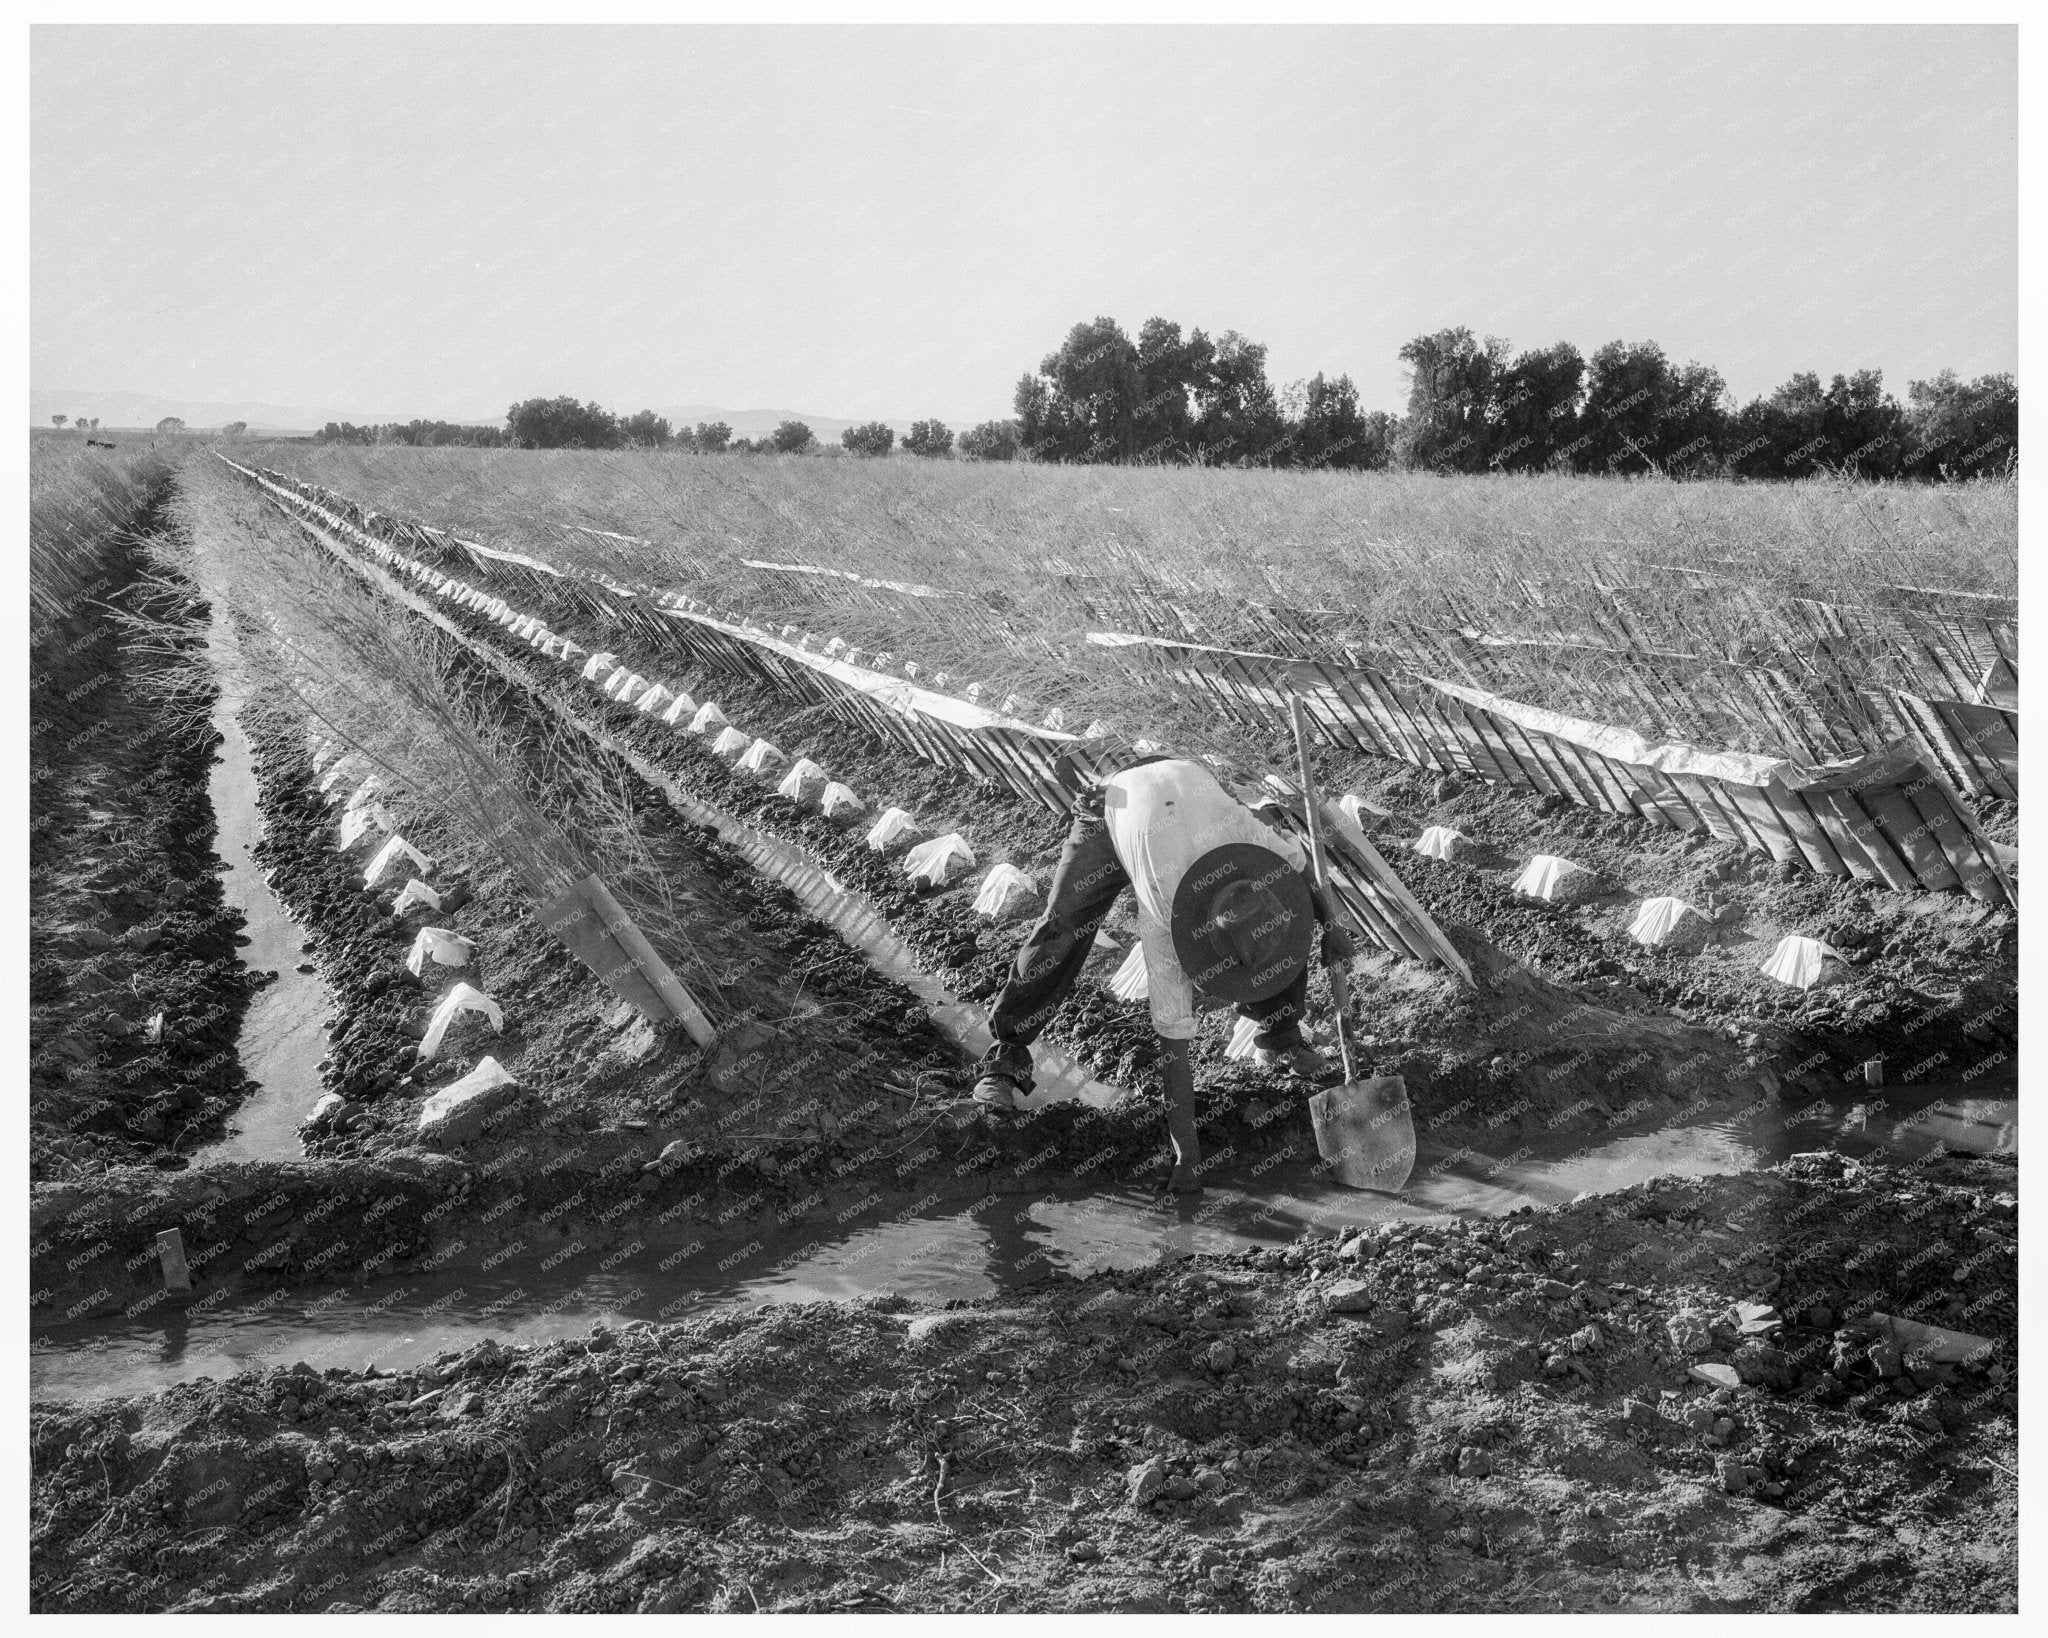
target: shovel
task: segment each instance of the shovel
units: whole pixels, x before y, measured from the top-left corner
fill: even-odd
[[[1345,1083],[1311,1096],[1309,1106],[1319,1154],[1330,1165],[1337,1180],[1350,1187],[1398,1193],[1408,1180],[1416,1155],[1416,1136],[1404,1081],[1399,1075],[1356,1080],[1346,1024],[1349,1000],[1348,975],[1342,962],[1331,962],[1326,968],[1336,1006],[1336,1030]],[[1318,798],[1309,759],[1307,731],[1300,697],[1291,695],[1290,716],[1299,759],[1313,873],[1318,887],[1335,902],[1329,877]]]

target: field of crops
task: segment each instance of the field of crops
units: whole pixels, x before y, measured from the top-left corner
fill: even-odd
[[[1998,1608],[2011,1606],[2016,1329],[2010,1106],[2016,1047],[2017,490],[2007,486],[1720,485],[270,445],[115,467],[39,439],[34,476],[33,1331],[59,1392],[36,1405],[32,1594],[38,1609],[1121,1609]],[[1235,1052],[1228,1018],[1204,1018],[1195,1047],[1210,1203],[1153,1203],[1165,1153],[1157,1044],[1122,971],[1135,922],[1121,910],[1047,1034],[1079,1090],[1000,1123],[968,1102],[975,1023],[1039,903],[1066,827],[1049,755],[1147,742],[1207,757],[1246,794],[1292,794],[1286,699],[1309,700],[1348,907],[1364,932],[1352,1019],[1374,1071],[1405,1077],[1425,1148],[1405,1198],[1346,1197],[1317,1163],[1300,1089]],[[210,1147],[264,1103],[241,1069],[252,974],[219,887],[206,785],[231,645],[268,893],[326,993],[315,1103],[267,1153]],[[739,1313],[830,1266],[854,1302]],[[1810,989],[1758,971],[1783,939],[1833,952]],[[1695,939],[1646,942],[1638,913],[1665,898],[1692,908]],[[1551,901],[1517,889],[1531,860],[1577,865],[1582,889]],[[988,1284],[949,1271],[959,1244],[986,1246]],[[1160,1254],[1105,1257],[1105,1222]],[[1840,1213],[1874,1225],[1848,1258]],[[1954,1255],[1910,1253],[1927,1222]]]
[[[1083,634],[1107,621],[1228,647],[1354,652],[1406,660],[1470,636],[1491,641],[1489,680],[1519,698],[1635,724],[1647,707],[1628,679],[1645,665],[1751,667],[1783,662],[1828,679],[1843,660],[1808,610],[1813,603],[1862,613],[1879,629],[1898,611],[2011,620],[2017,588],[2017,488],[1996,482],[1953,487],[1624,483],[1568,478],[1448,479],[1416,474],[1313,474],[899,461],[735,460],[637,455],[324,448],[291,452],[291,470],[372,505],[502,543],[557,548],[570,538],[590,565],[736,605],[764,623],[824,622],[869,652],[894,650],[996,693],[1034,699],[1056,678],[1086,706],[1115,707],[1122,685],[1113,673],[1091,690]],[[1924,682],[1943,661],[1864,642],[1855,685]],[[962,595],[933,597],[762,568],[798,564]],[[1793,752],[1767,719],[1735,717],[1734,748]],[[1666,699],[1646,732],[1679,726],[1680,703]]]

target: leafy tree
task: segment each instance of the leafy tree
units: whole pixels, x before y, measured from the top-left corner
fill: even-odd
[[[732,440],[732,428],[722,421],[713,423],[697,423],[693,437],[694,448],[703,453],[717,453],[725,450]]]
[[[664,448],[672,441],[672,430],[668,421],[649,410],[643,410],[619,422],[620,441],[625,447],[646,448]]]
[[[1824,390],[1816,373],[1804,371],[1737,413],[1730,428],[1728,466],[1740,476],[1770,480],[1805,477],[1832,470],[1866,478],[1890,478],[1909,468],[1915,455],[1909,414],[1883,391],[1880,372],[1865,370],[1846,377],[1837,374]]]
[[[1575,345],[1561,341],[1550,348],[1525,352],[1498,374],[1488,418],[1493,430],[1493,447],[1487,457],[1488,466],[1497,470],[1539,470],[1568,457],[1577,432],[1586,365]]]
[[[224,434],[234,436],[246,433],[249,424],[244,421],[235,421],[226,424],[223,428]]]
[[[1012,399],[1022,448],[1051,455],[1051,446],[1056,435],[1051,389],[1037,374],[1027,373],[1019,379]]]
[[[1754,400],[1737,414],[1730,429],[1729,467],[1740,476],[1766,481],[1813,475],[1830,452],[1825,426],[1826,414],[1825,395],[1815,372],[1800,372],[1765,397]]]
[[[1489,337],[1482,343],[1464,326],[1413,339],[1401,348],[1398,356],[1409,367],[1410,390],[1401,451],[1404,465],[1448,471],[1484,471],[1497,443],[1494,424],[1489,418],[1500,377],[1506,369],[1509,345],[1504,339]]]
[[[565,448],[613,449],[619,446],[621,434],[619,420],[594,402],[581,404],[571,396],[550,399],[534,398],[512,405],[506,416],[511,444],[528,449]]]
[[[1291,444],[1292,463],[1313,467],[1351,468],[1361,465],[1367,452],[1368,434],[1367,422],[1359,408],[1356,389],[1347,374],[1332,381],[1320,373],[1301,387],[1299,413],[1293,418],[1296,435]]]
[[[1195,416],[1192,433],[1199,457],[1208,463],[1286,462],[1287,430],[1265,371],[1266,347],[1227,329],[1215,342],[1197,376],[1194,394]]]
[[[800,452],[810,447],[814,440],[811,430],[807,425],[799,420],[785,420],[776,427],[770,438],[773,449],[777,452],[787,454]]]
[[[1007,461],[1016,459],[1023,444],[1018,423],[1012,420],[990,420],[960,433],[958,443],[959,453],[965,459]]]
[[[1836,375],[1823,397],[1823,429],[1831,445],[1831,466],[1844,473],[1868,479],[1881,479],[1896,476],[1908,452],[1908,424],[1905,410],[1883,389],[1881,371],[1865,369],[1848,376]]]
[[[1076,323],[1060,349],[1041,361],[1038,377],[1027,376],[1019,383],[1015,404],[1025,447],[1042,458],[1066,461],[1105,461],[1129,458],[1136,450],[1136,409],[1144,394],[1136,349],[1113,319],[1100,316],[1091,323]]]
[[[159,421],[156,425],[156,430],[161,433],[171,434],[182,433],[185,429],[186,425],[182,418],[174,416],[167,416]]]
[[[1714,464],[1720,457],[1728,428],[1724,381],[1717,371],[1694,362],[1675,369],[1656,342],[1629,344],[1617,340],[1596,351],[1590,361],[1575,462],[1579,470],[1612,473],[1676,472]]]
[[[845,429],[841,436],[842,446],[851,453],[868,456],[887,456],[895,444],[895,433],[888,425],[879,421],[870,422]]]
[[[53,425],[60,429],[65,426],[69,418],[66,414],[55,414],[51,417]]]
[[[1988,374],[1966,384],[1951,370],[1945,370],[1932,380],[1909,382],[1906,415],[1907,448],[1901,465],[1911,475],[1924,478],[1967,477],[2002,468],[2018,451],[2018,392],[2012,374]]]
[[[1197,391],[1214,359],[1214,345],[1198,327],[1183,341],[1179,324],[1154,315],[1141,329],[1137,346],[1141,396],[1135,411],[1137,458],[1141,460],[1186,459],[1194,453],[1193,427]]]
[[[954,443],[954,435],[940,420],[930,419],[914,422],[904,440],[904,447],[910,454],[930,458],[943,457],[949,453]]]

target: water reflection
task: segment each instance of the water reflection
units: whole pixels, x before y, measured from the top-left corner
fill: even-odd
[[[961,1202],[874,1203],[861,1213],[807,1224],[754,1224],[714,1237],[680,1224],[622,1252],[594,1248],[563,1259],[556,1239],[483,1269],[476,1260],[354,1288],[207,1296],[182,1313],[153,1308],[145,1318],[42,1328],[35,1337],[31,1376],[36,1397],[79,1397],[150,1392],[173,1381],[286,1365],[404,1368],[480,1341],[539,1342],[586,1332],[591,1324],[676,1320],[766,1303],[822,1301],[896,1292],[925,1304],[999,1297],[1054,1270],[1077,1276],[1195,1253],[1228,1253],[1384,1221],[1489,1216],[1669,1175],[1701,1176],[1748,1171],[1806,1149],[1834,1148],[1852,1157],[1884,1148],[1907,1160],[1942,1151],[2015,1152],[2016,1101],[1955,1098],[1926,1091],[1862,1105],[1758,1106],[1738,1117],[1551,1145],[1547,1154],[1425,1150],[1409,1188],[1399,1196],[1350,1191],[1324,1182],[1309,1155],[1218,1179],[1200,1196],[1162,1202],[1142,1187],[993,1194]]]
[[[253,750],[239,715],[249,696],[247,676],[225,611],[217,598],[207,644],[220,690],[211,721],[223,738],[209,776],[209,794],[216,821],[216,852],[226,866],[222,879],[225,902],[244,917],[242,960],[249,971],[275,971],[278,979],[250,997],[237,1044],[242,1071],[259,1086],[231,1117],[234,1133],[194,1153],[197,1162],[299,1157],[304,1153],[298,1127],[322,1092],[318,1063],[329,1045],[322,1022],[333,1002],[323,978],[297,972],[304,934],[279,901],[250,853],[263,834]]]

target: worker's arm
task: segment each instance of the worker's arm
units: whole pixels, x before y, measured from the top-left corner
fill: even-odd
[[[1169,1186],[1174,1193],[1192,1192],[1201,1189],[1199,1172],[1201,1153],[1196,1121],[1196,1101],[1189,1040],[1162,1038],[1164,1076],[1168,1100],[1168,1125],[1175,1156],[1175,1163]]]
[[[1321,957],[1326,964],[1348,961],[1356,954],[1356,946],[1330,890],[1315,882],[1312,873],[1307,876],[1311,900],[1317,920],[1322,926]]]

